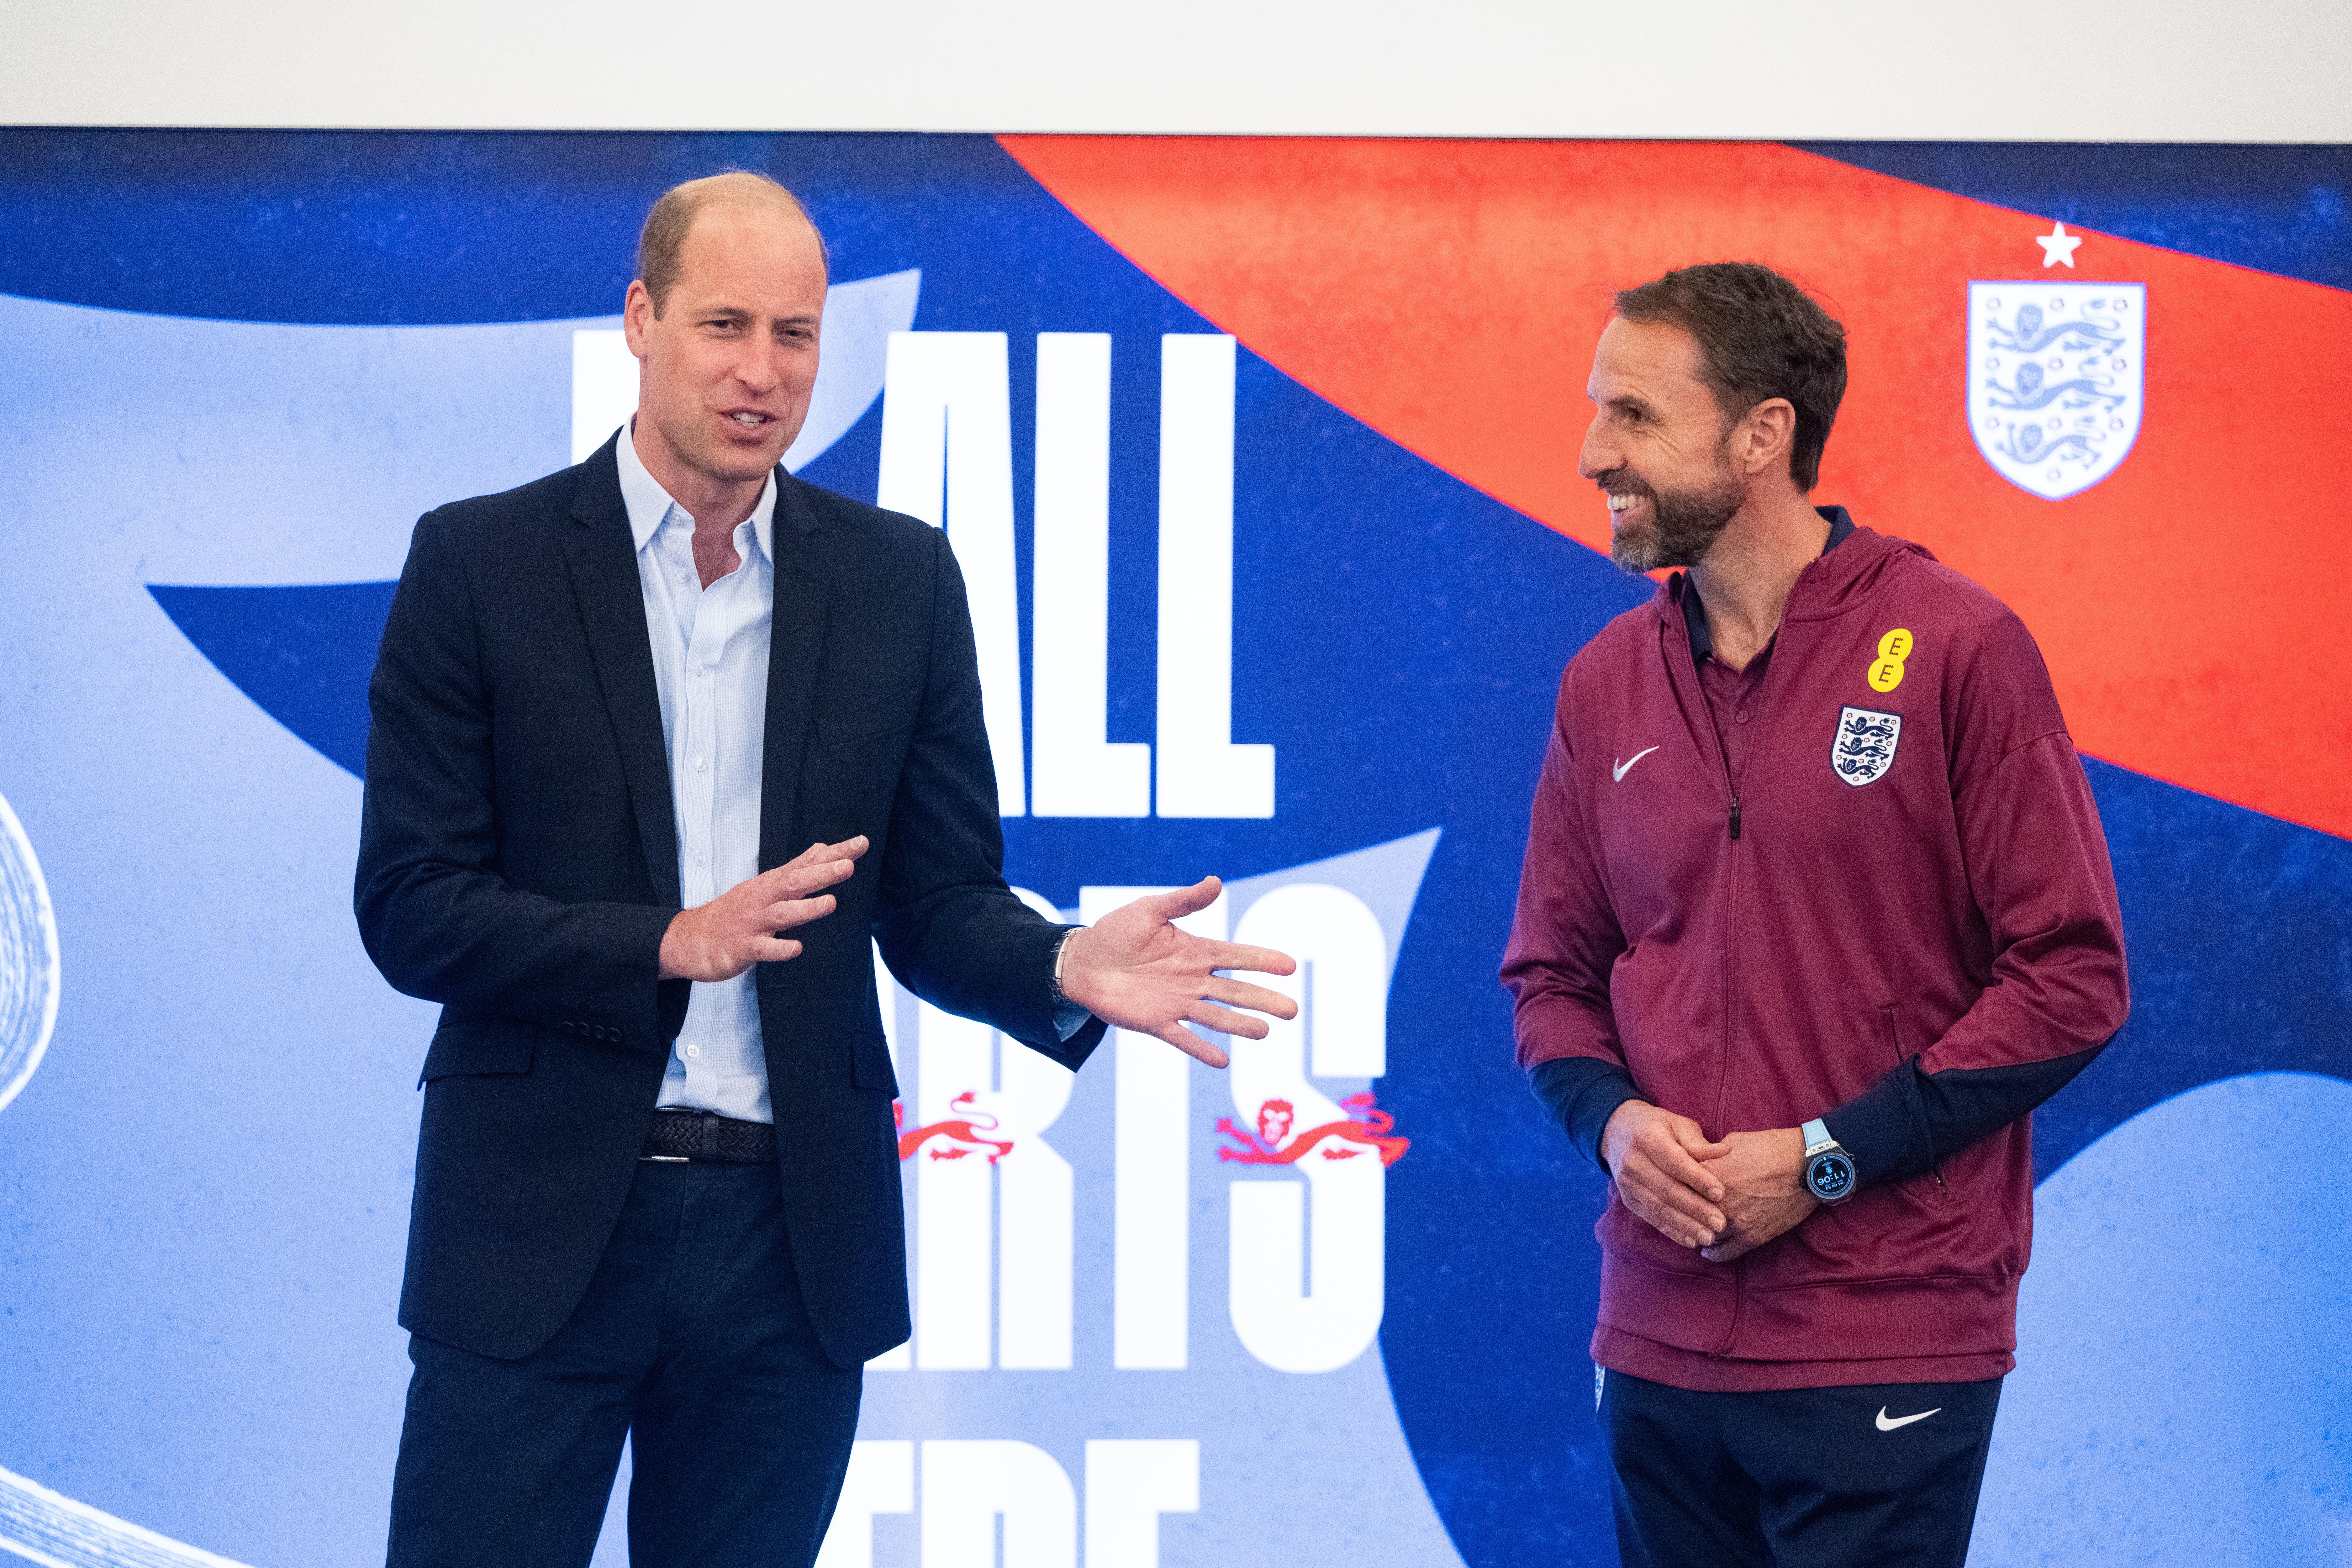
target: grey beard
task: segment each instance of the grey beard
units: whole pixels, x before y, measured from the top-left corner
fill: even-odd
[[[1729,474],[1722,474],[1715,484],[1701,491],[1645,490],[1653,501],[1653,520],[1648,527],[1639,531],[1622,531],[1612,536],[1612,561],[1623,571],[1637,574],[1662,568],[1688,568],[1699,563],[1745,500],[1744,487]]]

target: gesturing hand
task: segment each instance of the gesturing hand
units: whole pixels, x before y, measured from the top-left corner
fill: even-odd
[[[1266,1024],[1216,1004],[1255,1010],[1286,1020],[1297,1016],[1297,1004],[1279,993],[1218,975],[1216,970],[1240,970],[1287,975],[1297,969],[1292,958],[1275,950],[1206,940],[1178,929],[1172,921],[1209,907],[1222,889],[1213,876],[1188,888],[1134,900],[1073,933],[1063,951],[1062,984],[1068,998],[1115,1026],[1159,1037],[1213,1068],[1224,1068],[1229,1058],[1183,1026],[1186,1019],[1224,1034],[1261,1039],[1268,1032]]]
[[[1727,1152],[1728,1144],[1710,1142],[1694,1120],[1641,1100],[1626,1100],[1612,1114],[1601,1137],[1601,1152],[1616,1184],[1619,1196],[1636,1215],[1686,1248],[1709,1247],[1726,1229],[1727,1218],[1717,1205],[1725,1196],[1724,1184],[1699,1163]]]
[[[1792,1128],[1761,1131],[1734,1132],[1722,1141],[1723,1153],[1704,1158],[1704,1169],[1722,1184],[1721,1205],[1730,1229],[1701,1252],[1710,1261],[1728,1262],[1795,1226],[1811,1214],[1819,1202],[1801,1184],[1804,1142],[1801,1130]]]
[[[862,835],[837,845],[814,845],[789,862],[736,885],[708,903],[679,912],[666,931],[658,952],[660,978],[713,982],[731,979],[758,963],[788,961],[803,952],[803,943],[776,934],[831,913],[836,900],[822,890],[848,879],[868,842]]]

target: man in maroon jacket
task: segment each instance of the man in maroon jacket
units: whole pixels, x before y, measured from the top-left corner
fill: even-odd
[[[2103,1049],[2128,1010],[2119,910],[2095,803],[2033,641],[2013,613],[1919,548],[1809,501],[1845,381],[1844,331],[1791,283],[1759,265],[1687,267],[1620,296],[1596,351],[1580,470],[1608,496],[1616,562],[1630,572],[1679,567],[1647,605],[1616,618],[1568,664],[1538,788],[1504,980],[1514,994],[1517,1053],[1549,1113],[1612,1176],[1594,1356],[1626,1563],[1961,1564],[1964,1560],[2031,1241],[2031,1111]]]

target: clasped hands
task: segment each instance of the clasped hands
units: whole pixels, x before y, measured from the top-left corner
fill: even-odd
[[[1297,967],[1291,957],[1271,949],[1208,940],[1179,929],[1174,922],[1212,904],[1222,887],[1211,877],[1193,886],[1134,900],[1072,934],[1062,953],[1061,983],[1067,998],[1114,1026],[1159,1037],[1213,1068],[1226,1067],[1228,1056],[1184,1026],[1189,1021],[1227,1035],[1263,1039],[1269,1026],[1239,1008],[1288,1020],[1298,1013],[1295,1000],[1277,991],[1232,979],[1221,972],[1239,970],[1288,976]],[[729,980],[760,962],[784,962],[800,955],[803,943],[782,933],[833,912],[837,900],[826,889],[848,879],[869,845],[862,836],[836,845],[814,845],[791,861],[737,885],[712,900],[675,916],[659,944],[659,976],[709,982]]]
[[[1612,1114],[1602,1133],[1601,1149],[1622,1199],[1633,1213],[1679,1245],[1698,1249],[1709,1261],[1728,1262],[1774,1238],[1803,1221],[1819,1204],[1802,1184],[1803,1138],[1798,1128],[1730,1133],[1719,1141],[1708,1141],[1696,1121],[1643,1101],[1628,1100]]]

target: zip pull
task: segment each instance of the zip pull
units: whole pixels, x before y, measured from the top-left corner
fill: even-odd
[[[1736,842],[1741,836],[1741,808],[1738,797],[1735,794],[1730,802],[1729,823],[1729,837]]]

